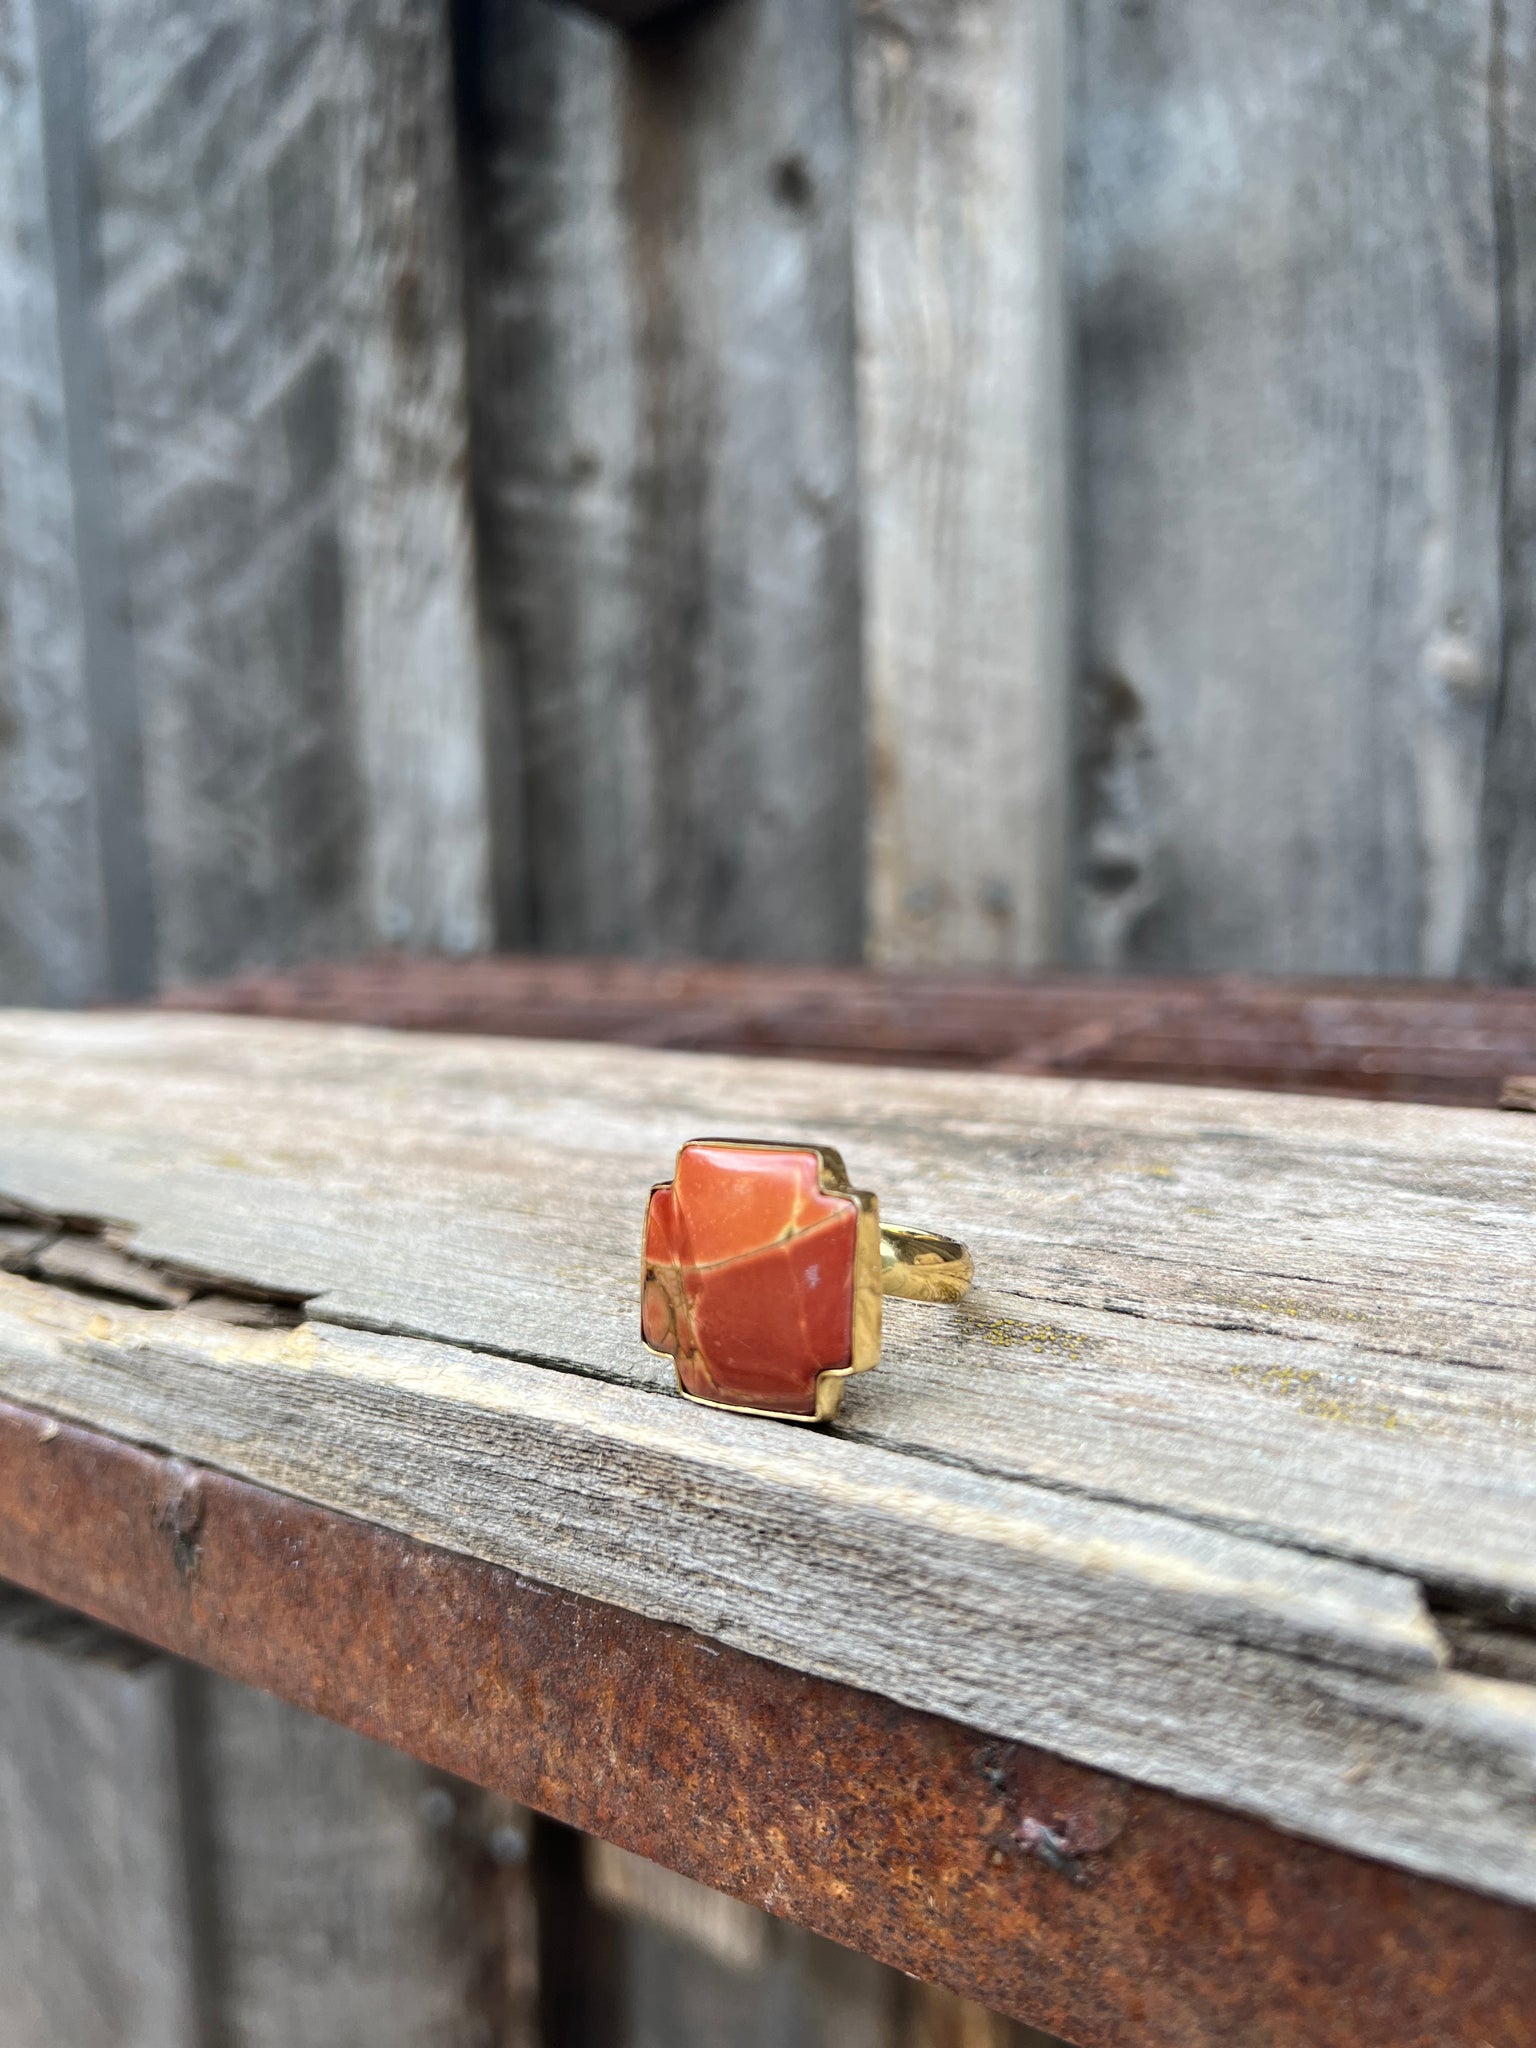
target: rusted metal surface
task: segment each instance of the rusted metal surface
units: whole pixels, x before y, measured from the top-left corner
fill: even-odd
[[[168,995],[172,1007],[381,1024],[402,1028],[612,1041],[673,1047],[1296,1090],[1493,1107],[1506,1075],[1536,1071],[1536,991],[1417,983],[1278,982],[1247,977],[1133,979],[1061,974],[1019,980],[973,975],[504,957],[449,961],[386,957],[361,963],[321,965]]]
[[[22,1409],[0,1403],[0,1576],[312,1709],[520,1801],[1091,2048],[1452,2048],[1529,2048],[1536,1997],[1536,1915],[1338,1852],[746,1656],[715,1643]]]

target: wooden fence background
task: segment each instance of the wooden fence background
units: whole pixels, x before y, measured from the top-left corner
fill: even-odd
[[[842,958],[1527,975],[1536,963],[1536,436],[1531,425],[1536,273],[1531,1],[1076,1],[711,0],[631,33],[531,0],[3,0],[0,43],[0,993],[58,1001],[381,943]]]
[[[0,0],[0,1002],[71,1002],[380,944],[1024,966],[1044,962],[1532,978],[1536,944],[1536,5],[1492,0],[706,0],[629,33],[540,0]],[[522,2042],[528,2020],[525,1825],[404,1762],[173,1665],[72,1660],[30,1626],[0,1651],[0,1988],[24,2045]],[[627,2044],[981,2041],[980,2025],[786,1933],[747,1970],[652,1947],[629,1922]],[[607,1920],[549,1842],[537,1867],[600,1949]]]

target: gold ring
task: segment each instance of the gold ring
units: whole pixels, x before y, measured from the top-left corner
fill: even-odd
[[[971,1283],[974,1262],[962,1243],[927,1231],[880,1227],[878,1198],[851,1186],[840,1154],[821,1145],[699,1138],[680,1148],[672,1180],[655,1184],[648,1199],[642,1257],[641,1326],[647,1348],[674,1361],[679,1391],[688,1399],[741,1413],[817,1423],[836,1415],[846,1377],[879,1364],[883,1294],[936,1303],[959,1301]]]

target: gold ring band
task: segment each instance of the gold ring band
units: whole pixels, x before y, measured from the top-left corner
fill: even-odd
[[[955,1303],[965,1295],[974,1276],[974,1262],[968,1249],[956,1240],[924,1230],[885,1226],[880,1231],[881,1291],[886,1296],[933,1303]]]

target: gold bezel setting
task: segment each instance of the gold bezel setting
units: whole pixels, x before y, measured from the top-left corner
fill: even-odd
[[[674,1179],[683,1154],[695,1145],[728,1150],[810,1153],[817,1158],[819,1192],[849,1198],[856,1204],[857,1218],[854,1257],[849,1364],[823,1369],[816,1377],[814,1410],[809,1415],[711,1400],[685,1388],[676,1356],[641,1339],[652,1355],[671,1359],[678,1393],[693,1404],[733,1414],[799,1423],[822,1423],[832,1420],[839,1410],[845,1381],[854,1374],[871,1370],[880,1363],[882,1331],[882,1262],[878,1198],[873,1193],[852,1187],[841,1155],[832,1147],[804,1140],[763,1140],[699,1137],[680,1145],[674,1164]],[[647,1198],[641,1250],[641,1286],[643,1291],[650,1267],[645,1248],[652,1196],[672,1183],[665,1180],[654,1183]]]

